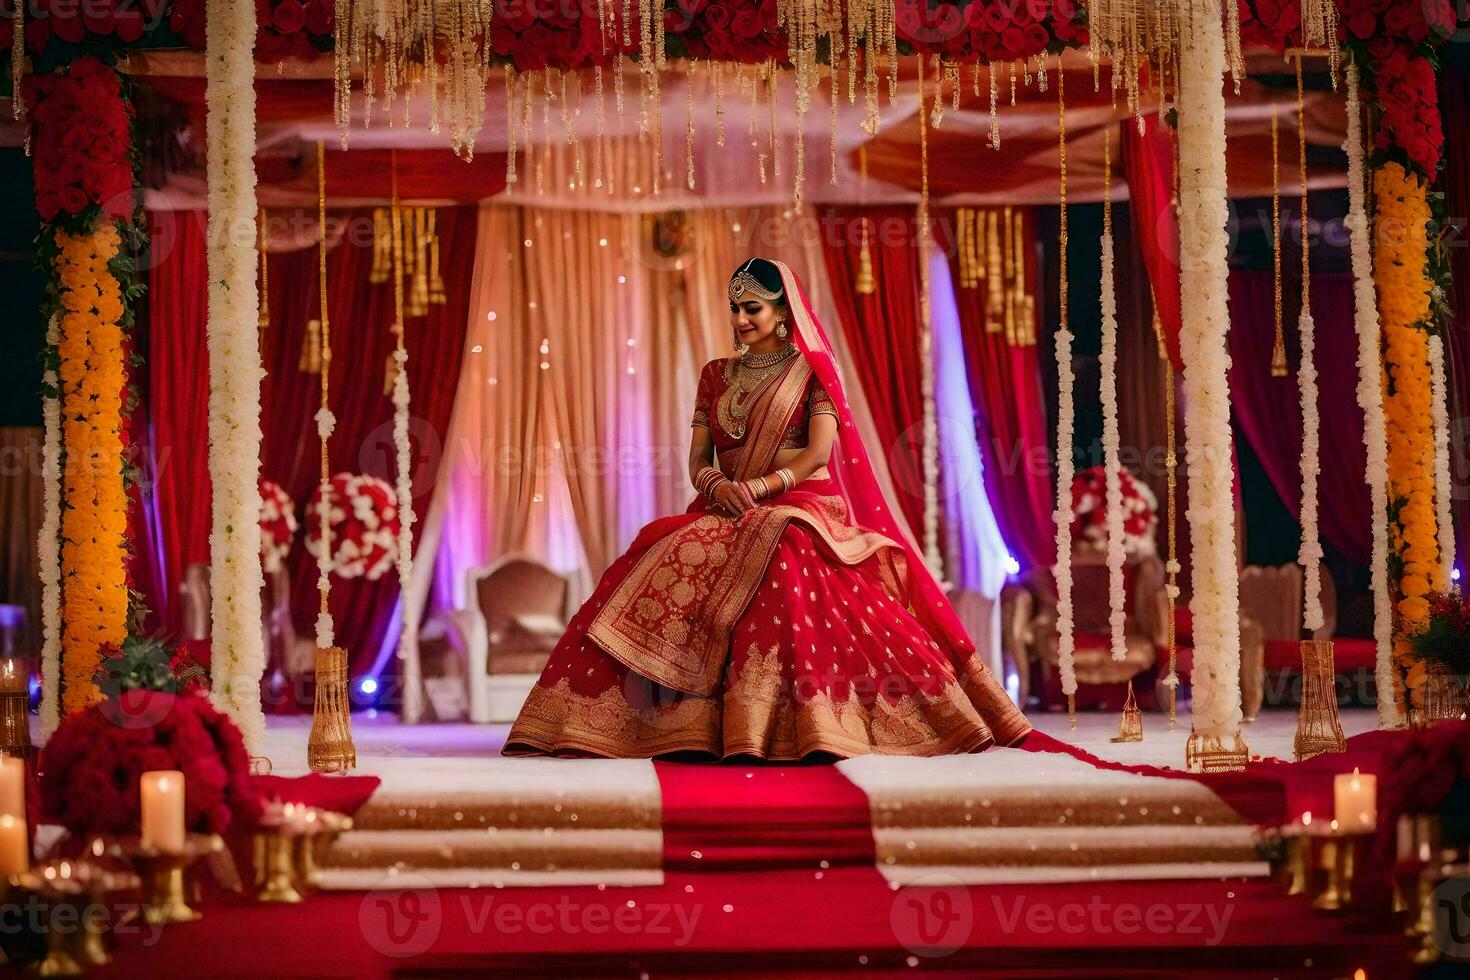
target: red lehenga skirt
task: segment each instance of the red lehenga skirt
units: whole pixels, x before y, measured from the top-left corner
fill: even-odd
[[[611,565],[558,644],[509,735],[503,752],[639,757],[688,752],[722,759],[736,755],[791,761],[816,753],[845,757],[873,753],[924,756],[978,751],[993,744],[1016,745],[1031,729],[973,649],[946,649],[919,623],[907,577],[907,553],[892,541],[848,523],[846,508],[831,480],[811,480],[732,521],[697,504],[687,513],[659,519],[644,527],[628,551]]]

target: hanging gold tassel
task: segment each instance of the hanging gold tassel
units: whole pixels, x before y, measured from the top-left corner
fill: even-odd
[[[1000,333],[1004,328],[1005,301],[1002,250],[1003,243],[1000,223],[1000,213],[989,208],[986,212],[986,244],[987,248],[986,263],[987,276],[986,317],[986,333]]]
[[[409,315],[419,317],[427,315],[429,302],[427,231],[427,208],[415,208],[410,211],[414,228],[413,278],[409,302]]]
[[[1274,102],[1271,108],[1272,167],[1272,239],[1273,261],[1274,338],[1271,366],[1271,376],[1277,378],[1288,377],[1289,369],[1284,342],[1282,283],[1282,265],[1280,207],[1278,114]]]
[[[298,361],[298,372],[312,374],[318,374],[322,373],[323,354],[322,349],[322,327],[320,319],[311,319],[307,324]]]
[[[12,88],[12,110],[13,118],[16,122],[24,120],[26,109],[23,92],[23,79],[26,67],[26,45],[24,27],[25,0],[13,0],[14,11],[10,68]]]
[[[440,253],[440,241],[437,230],[437,209],[429,208],[428,213],[429,281],[429,302],[433,305],[445,305],[447,301],[447,291],[441,274]]]
[[[861,295],[870,295],[876,292],[876,282],[873,269],[869,238],[869,219],[864,215],[861,219],[861,231],[862,235],[859,258],[859,267],[854,286],[855,292]],[[860,173],[859,200],[866,201],[867,169],[867,159],[866,146],[860,146],[859,151],[859,169]]]
[[[385,284],[391,273],[392,233],[388,210],[380,207],[374,209],[373,215],[374,227],[374,247],[373,262],[369,275],[369,282],[373,284]]]

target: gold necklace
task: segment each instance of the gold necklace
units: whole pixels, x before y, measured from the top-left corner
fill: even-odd
[[[727,390],[718,402],[717,413],[722,426],[732,437],[741,438],[745,435],[750,395],[798,353],[797,345],[789,343],[780,349],[760,354],[743,353],[733,367],[727,361],[726,372]]]

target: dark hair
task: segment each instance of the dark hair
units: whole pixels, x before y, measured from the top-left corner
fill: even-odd
[[[731,277],[731,281],[742,271],[750,274],[767,290],[781,294],[773,303],[779,310],[787,307],[787,298],[784,294],[784,285],[780,271],[774,262],[764,258],[753,257],[737,268]]]

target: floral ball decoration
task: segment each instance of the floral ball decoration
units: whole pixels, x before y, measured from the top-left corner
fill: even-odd
[[[365,578],[375,581],[394,566],[397,555],[397,541],[400,523],[395,488],[385,480],[370,475],[339,473],[330,480],[327,504],[331,550],[331,572],[343,578]],[[307,516],[307,547],[312,555],[320,558],[323,548],[321,529],[322,489],[320,484],[313,494]]]
[[[1421,632],[1411,635],[1409,640],[1416,658],[1422,663],[1435,665],[1461,677],[1470,676],[1470,606],[1459,589],[1446,592],[1435,592],[1427,596],[1428,612],[1427,623]]]
[[[1074,539],[1080,539],[1099,550],[1105,550],[1107,545],[1106,508],[1106,469],[1102,466],[1094,466],[1077,474],[1072,483],[1072,491],[1074,518],[1072,528]],[[1156,554],[1157,499],[1152,490],[1124,468],[1120,474],[1124,512],[1124,551],[1128,556]]]
[[[290,549],[299,525],[293,500],[277,483],[260,476],[258,483],[260,498],[261,559],[265,573],[272,574],[279,571]]]
[[[81,840],[100,835],[126,835],[139,833],[139,779],[145,771],[180,770],[185,777],[185,825],[189,832],[221,833],[237,822],[246,826],[258,819],[262,803],[251,782],[249,758],[239,729],[201,694],[130,688],[105,701],[68,716],[47,742],[39,760],[40,786],[45,813]]]

